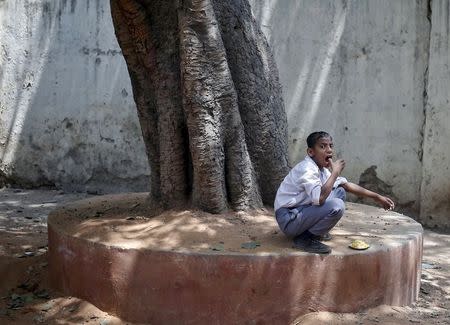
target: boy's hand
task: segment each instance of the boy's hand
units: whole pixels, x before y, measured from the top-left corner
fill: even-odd
[[[395,204],[394,203],[390,198],[383,196],[379,195],[376,200],[385,210],[392,210],[395,208]]]
[[[335,161],[332,160],[332,158],[329,158],[330,166],[330,168],[332,172],[336,172],[339,176],[340,175],[345,166],[345,162],[343,159],[339,159]]]

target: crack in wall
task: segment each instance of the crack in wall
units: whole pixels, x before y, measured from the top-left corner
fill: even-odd
[[[428,29],[427,33],[428,33],[426,41],[425,49],[426,57],[425,62],[426,64],[423,79],[423,122],[421,126],[420,133],[421,139],[419,151],[418,153],[419,157],[419,161],[422,162],[423,160],[424,142],[426,125],[428,104],[428,80],[429,76],[430,54],[431,39],[432,25],[432,0],[427,0],[427,11]]]
[[[426,57],[425,62],[426,66],[425,67],[423,79],[423,120],[420,131],[420,139],[419,150],[418,154],[421,165],[421,176],[419,188],[419,202],[418,206],[419,216],[419,220],[422,216],[422,212],[421,201],[423,189],[424,170],[423,157],[425,142],[425,135],[427,124],[427,114],[429,106],[428,99],[428,89],[430,58],[431,43],[432,29],[432,0],[427,0],[427,16],[426,16],[428,23],[427,28],[428,26],[425,48]]]

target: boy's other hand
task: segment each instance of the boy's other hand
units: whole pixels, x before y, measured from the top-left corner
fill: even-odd
[[[390,198],[383,196],[379,195],[377,199],[377,202],[386,210],[392,210],[395,208],[395,204],[394,203]]]
[[[332,160],[332,158],[329,158],[330,166],[330,168],[332,172],[336,172],[339,176],[340,175],[345,166],[345,162],[343,159],[339,159],[335,161]]]

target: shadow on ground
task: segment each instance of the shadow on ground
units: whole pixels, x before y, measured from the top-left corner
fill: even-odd
[[[2,189],[0,193],[0,275],[2,279],[0,287],[0,324],[28,324],[32,323],[55,324],[126,324],[119,319],[102,311],[85,301],[72,297],[65,296],[51,290],[48,285],[48,270],[46,250],[47,234],[45,222],[48,212],[60,204],[85,197],[85,194],[68,194],[52,190],[36,190]],[[450,236],[425,230],[423,268],[419,300],[411,307],[394,307],[382,306],[358,313],[349,314],[320,312],[312,312],[297,319],[294,324],[376,324],[409,324],[414,323],[445,324],[450,316],[450,271]],[[252,234],[245,234],[249,242],[255,239]],[[196,230],[192,224],[186,231]],[[136,219],[128,221],[136,224]],[[219,234],[221,227],[216,227]],[[179,226],[183,226],[180,218]],[[134,236],[130,232],[127,236]],[[197,231],[203,232],[202,228]]]

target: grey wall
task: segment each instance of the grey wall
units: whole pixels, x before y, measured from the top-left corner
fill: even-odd
[[[114,35],[109,8],[109,1],[101,0],[55,0],[51,1],[13,0],[2,0],[0,7],[0,168],[8,177],[24,185],[54,184],[67,190],[113,191],[146,189],[149,171],[126,67]]]
[[[450,23],[449,19],[450,11],[449,0],[432,0],[432,25],[430,37],[430,55],[426,99],[425,103],[426,121],[424,130],[423,163],[423,178],[421,192],[421,220],[430,226],[445,226],[450,229],[450,110]]]
[[[290,157],[292,164],[303,158],[305,151],[305,137],[312,131],[323,128],[333,134],[339,156],[347,160],[345,177],[392,195],[406,213],[418,216],[429,225],[449,225],[449,182],[450,108],[448,92],[450,88],[449,49],[449,0],[424,1],[398,0],[316,0],[250,0],[254,13],[273,47],[280,74],[289,121]],[[36,186],[47,183],[74,190],[122,191],[146,190],[149,173],[125,64],[114,36],[109,10],[109,1],[101,0],[46,1],[42,0],[2,0],[0,4],[0,170],[10,178]]]
[[[327,130],[333,135],[339,155],[347,160],[345,176],[358,183],[361,174],[371,172],[371,181],[375,187],[384,187],[406,212],[418,211],[421,179],[421,155],[422,141],[421,130],[424,122],[423,99],[425,73],[428,62],[429,24],[427,17],[427,1],[391,0],[376,1],[366,0],[344,1],[327,0],[315,1],[303,1],[253,0],[254,13],[261,23],[272,44],[279,67],[286,103],[289,127],[291,163],[295,162],[304,157],[306,150],[305,137],[314,130]]]

